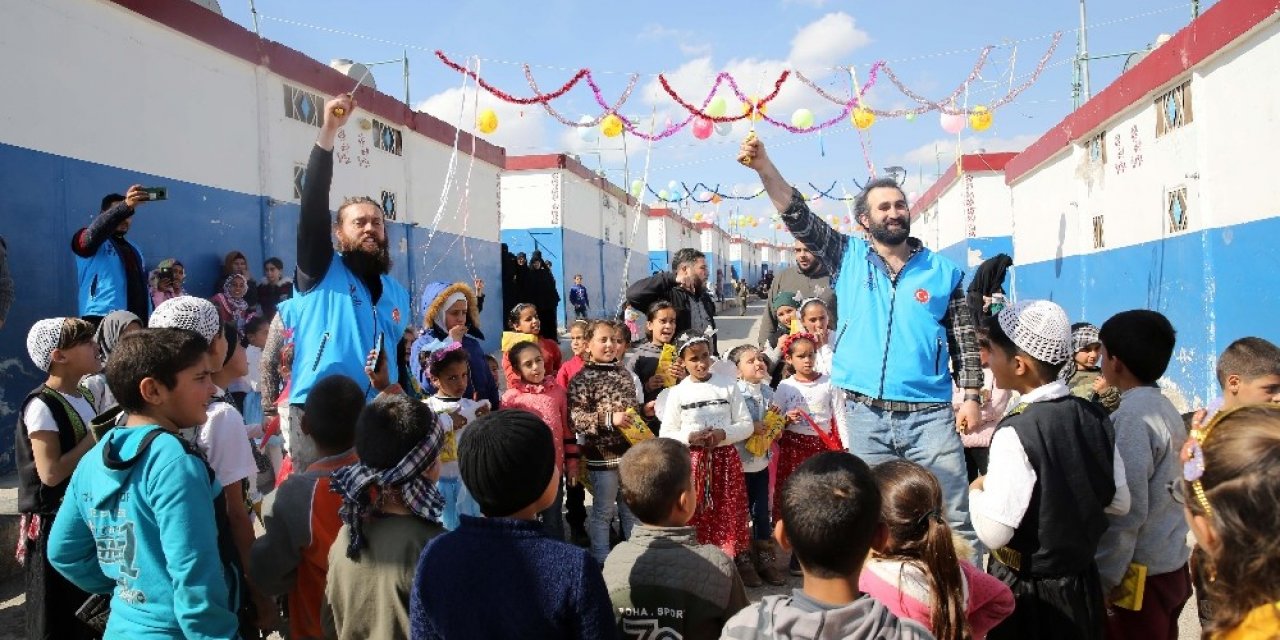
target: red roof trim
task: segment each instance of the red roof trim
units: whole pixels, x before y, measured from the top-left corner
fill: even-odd
[[[1280,0],[1221,0],[1123,74],[1114,82],[1060,122],[1007,165],[1006,182],[1012,184],[1045,163],[1080,138],[1093,132],[1115,116],[1141,101],[1280,13]]]
[[[560,169],[566,170],[592,184],[601,190],[623,201],[630,207],[637,203],[634,198],[620,187],[610,182],[589,169],[579,161],[566,154],[533,154],[535,155],[506,156],[505,163],[505,169],[509,171]],[[646,205],[645,209],[651,211]]]
[[[176,2],[172,0],[110,0],[117,5],[254,65],[262,66],[290,81],[305,85],[327,95],[334,95],[351,90],[352,84],[347,76],[285,45],[260,38],[232,21],[193,2]],[[396,99],[367,87],[361,87],[356,95],[360,108],[389,123],[409,129],[452,148],[455,134],[453,126],[426,113],[413,110]],[[475,158],[500,168],[504,167],[505,149],[481,139],[475,139]],[[472,135],[464,130],[458,140],[459,151],[466,154],[472,147]]]
[[[980,173],[1001,172],[1014,157],[1019,155],[1015,152],[1002,152],[1000,153],[966,154],[961,156],[959,166],[964,173]],[[932,206],[941,196],[958,178],[957,163],[952,163],[933,185],[911,205],[912,219]]]

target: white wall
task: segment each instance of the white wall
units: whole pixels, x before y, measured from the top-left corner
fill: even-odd
[[[561,177],[558,170],[504,171],[501,175],[501,229],[543,229],[552,227],[553,205],[552,193],[559,188]]]

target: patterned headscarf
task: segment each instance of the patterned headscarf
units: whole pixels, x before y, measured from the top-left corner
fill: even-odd
[[[372,506],[369,488],[375,487],[381,492],[390,489],[398,489],[403,504],[417,516],[434,523],[440,523],[445,501],[435,482],[423,475],[438,459],[444,433],[433,422],[422,440],[393,467],[385,469],[376,469],[360,462],[335,470],[331,477],[331,489],[342,496],[340,519],[349,527],[350,539],[346,553],[348,558],[357,558],[366,541],[363,532],[363,523]]]
[[[1080,369],[1074,358],[1074,354],[1082,351],[1090,345],[1100,343],[1099,329],[1095,325],[1083,322],[1072,325],[1072,339],[1073,357],[1066,362],[1059,374],[1059,381],[1069,382]]]
[[[243,295],[237,296],[233,293],[234,289],[237,284],[242,284],[247,287],[247,280],[242,274],[231,274],[225,278],[222,291],[227,308],[237,318],[242,318],[249,305]]]

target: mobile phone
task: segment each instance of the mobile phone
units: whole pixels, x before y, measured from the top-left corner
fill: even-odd
[[[382,364],[383,356],[383,332],[379,332],[377,335],[374,347],[374,360],[373,367],[376,372]]]
[[[167,200],[167,187],[148,187],[143,189],[144,192],[148,194],[148,200],[152,201],[161,200]]]

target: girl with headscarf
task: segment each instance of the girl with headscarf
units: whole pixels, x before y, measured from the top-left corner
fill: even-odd
[[[241,275],[245,280],[247,287],[244,297],[250,307],[256,309],[258,305],[257,295],[258,283],[251,275],[245,254],[237,250],[227,253],[224,258],[222,275],[224,279],[232,275]]]
[[[472,290],[464,283],[431,282],[425,286],[421,298],[423,331],[411,347],[410,364],[415,378],[428,396],[436,392],[428,379],[426,361],[430,354],[455,342],[460,342],[469,355],[470,378],[466,396],[476,400],[489,400],[491,407],[496,408],[500,399],[496,382],[488,366],[484,350],[479,341],[468,333],[470,327],[478,327],[478,310]]]
[[[95,416],[99,416],[117,406],[117,402],[106,381],[105,366],[117,344],[124,335],[143,328],[141,320],[132,312],[125,310],[118,310],[106,315],[99,324],[95,334],[100,359],[104,365],[103,370],[85,377],[79,382],[80,390],[93,408]]]
[[[250,306],[245,297],[249,290],[248,281],[242,274],[231,274],[224,279],[221,293],[215,295],[212,300],[218,310],[222,322],[236,325],[238,334],[243,338],[245,324],[251,315]]]

